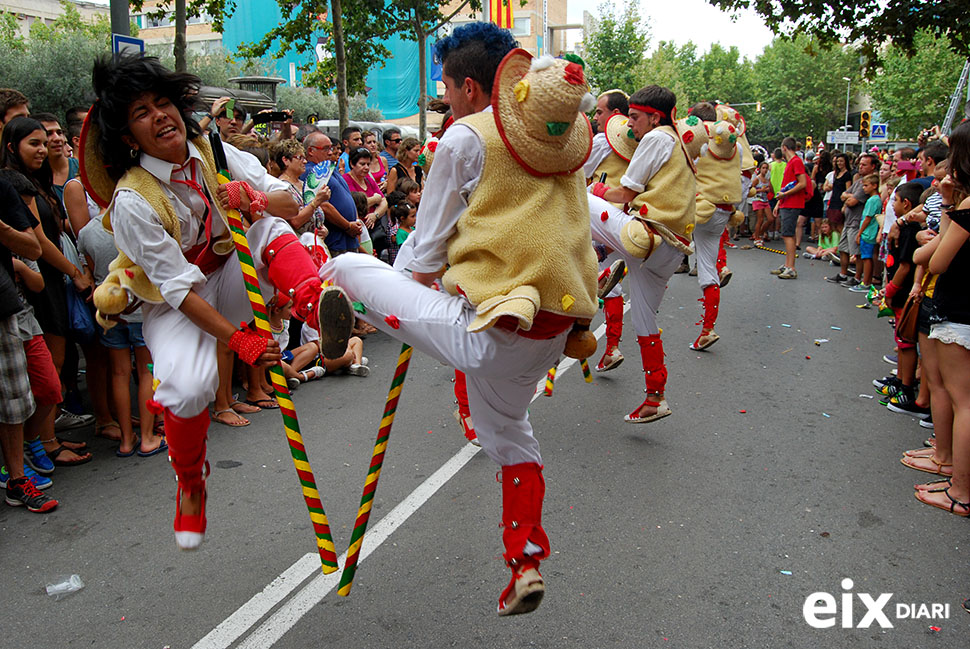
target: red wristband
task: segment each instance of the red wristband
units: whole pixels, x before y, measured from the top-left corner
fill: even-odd
[[[893,297],[898,291],[900,287],[896,285],[891,281],[886,284],[885,293],[885,297],[888,299],[892,299]]]
[[[601,182],[597,182],[592,185],[591,193],[595,196],[602,198],[604,198],[605,193],[610,189],[609,186]]]
[[[253,366],[261,355],[265,352],[268,344],[268,340],[247,328],[243,328],[234,332],[229,341],[228,346],[231,350],[237,353],[240,358],[249,365]]]
[[[250,201],[250,214],[260,214],[266,209],[268,202],[266,194],[260,191],[254,190],[246,181],[230,181],[226,185],[229,207],[231,209],[238,209],[241,204],[241,198],[242,192],[245,192]]]

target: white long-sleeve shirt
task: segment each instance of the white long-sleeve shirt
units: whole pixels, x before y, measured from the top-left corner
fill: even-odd
[[[626,172],[621,179],[621,185],[639,193],[643,193],[649,181],[670,158],[677,143],[674,138],[667,133],[658,129],[653,129],[641,139],[627,168]]]
[[[605,134],[601,132],[596,134],[592,140],[592,146],[590,154],[586,162],[583,167],[585,176],[587,179],[591,178],[595,171],[612,151]]]
[[[199,268],[188,261],[182,253],[206,240],[204,228],[205,205],[202,197],[190,187],[171,180],[192,180],[190,165],[178,165],[141,153],[139,165],[159,180],[163,192],[170,201],[179,220],[181,231],[181,241],[177,242],[164,230],[160,218],[145,199],[131,190],[120,189],[114,198],[111,215],[111,222],[117,248],[144,269],[149,280],[159,288],[165,302],[177,310],[193,287],[205,285],[206,278]],[[286,190],[286,183],[268,175],[255,157],[224,143],[229,171],[233,179],[248,182],[254,189],[265,192]],[[189,158],[196,161],[196,181],[202,184],[201,155],[193,143],[188,142]],[[212,236],[218,238],[226,232],[227,228],[220,218],[212,218]],[[211,204],[215,197],[208,196]]]
[[[447,130],[438,143],[432,165],[416,216],[416,226],[399,251],[394,265],[395,269],[423,273],[433,273],[438,271],[447,263],[447,244],[456,229],[459,218],[468,205],[469,198],[481,179],[484,160],[484,145],[479,135],[469,127],[460,123],[456,123]],[[490,105],[484,112],[493,112]]]

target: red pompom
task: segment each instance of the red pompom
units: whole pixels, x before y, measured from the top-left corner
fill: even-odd
[[[437,145],[437,141],[430,141],[427,145],[428,150],[432,153],[436,151]]]
[[[565,68],[564,77],[567,82],[573,85],[581,85],[585,83],[585,79],[582,66],[576,63],[568,63]]]
[[[642,216],[646,216],[648,212],[648,206],[646,205],[642,205],[638,213]]]
[[[392,328],[396,330],[400,328],[400,323],[398,318],[394,315],[390,315],[385,317],[384,321]]]
[[[694,139],[694,135],[692,131],[686,131],[683,136],[683,141],[688,144]]]
[[[126,276],[132,279],[134,278],[134,272],[129,269],[125,269],[125,272]]]
[[[728,125],[729,134],[730,133],[734,133],[735,131],[735,129],[733,125]]]
[[[146,406],[149,411],[150,412],[155,415],[160,415],[164,414],[164,406],[160,403],[154,400],[155,399],[151,399],[146,401]]]
[[[609,216],[607,211],[603,211],[601,215],[601,221],[605,222],[606,221],[608,220]]]

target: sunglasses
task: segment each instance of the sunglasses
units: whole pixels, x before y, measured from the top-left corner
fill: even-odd
[[[398,143],[402,142],[402,138],[396,138],[398,139],[394,139],[388,140],[393,143]]]

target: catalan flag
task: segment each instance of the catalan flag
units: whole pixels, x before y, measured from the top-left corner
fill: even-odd
[[[490,10],[490,21],[503,28],[512,29],[514,20],[512,4],[514,0],[489,0]]]

